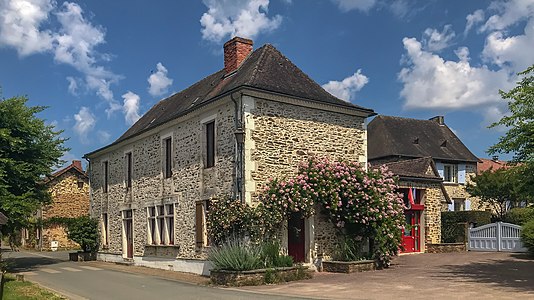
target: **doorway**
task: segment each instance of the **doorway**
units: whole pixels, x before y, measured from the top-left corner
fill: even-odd
[[[294,262],[305,262],[305,221],[301,213],[292,213],[288,221],[288,255],[293,257]]]
[[[125,257],[130,259],[133,258],[133,214],[132,210],[124,210],[123,213],[124,238],[123,240],[125,243],[125,247],[123,247],[123,257],[125,253]]]
[[[420,246],[420,211],[412,210],[406,210],[405,213],[405,217],[406,223],[405,227],[402,231],[403,253],[419,252],[421,251]]]

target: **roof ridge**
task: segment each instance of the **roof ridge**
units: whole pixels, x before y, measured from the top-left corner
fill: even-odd
[[[382,115],[378,115],[375,117],[382,117],[394,119],[402,119],[409,120],[420,121],[433,122],[439,125],[438,123],[429,119],[420,119],[409,117],[394,116]],[[447,126],[446,124],[443,125]]]
[[[252,74],[248,82],[249,85],[253,83],[256,77],[256,75],[260,66],[261,65],[262,65],[264,60],[265,54],[267,50],[268,46],[274,47],[272,45],[267,43],[268,44],[266,44],[256,50],[261,50],[261,53],[259,58],[257,61],[256,65],[253,70]]]

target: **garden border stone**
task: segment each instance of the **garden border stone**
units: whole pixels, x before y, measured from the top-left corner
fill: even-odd
[[[322,261],[322,269],[324,272],[345,273],[352,273],[357,272],[372,271],[377,269],[375,260],[363,260],[359,261]]]
[[[292,267],[282,267],[244,271],[216,270],[210,270],[210,278],[212,283],[217,285],[232,286],[239,286],[262,285],[268,283],[286,282],[304,279],[308,279],[312,277],[312,272],[309,271],[307,266],[294,266]]]

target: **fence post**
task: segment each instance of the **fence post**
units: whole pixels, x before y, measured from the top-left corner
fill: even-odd
[[[497,222],[496,234],[497,244],[497,251],[502,251],[501,242],[501,230],[502,222]]]

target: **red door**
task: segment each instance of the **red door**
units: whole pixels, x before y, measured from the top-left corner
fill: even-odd
[[[418,252],[420,251],[420,211],[410,210],[405,211],[406,225],[402,231],[403,253]]]
[[[300,214],[292,214],[288,221],[288,254],[294,258],[294,262],[305,262],[305,233],[304,218],[302,218]]]

